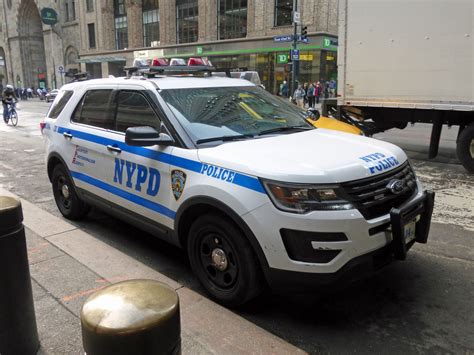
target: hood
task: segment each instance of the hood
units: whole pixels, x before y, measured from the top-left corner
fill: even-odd
[[[276,181],[307,183],[337,183],[355,180],[377,175],[395,168],[405,162],[407,158],[404,152],[398,147],[392,144],[378,140],[361,136],[323,129],[316,129],[309,131],[268,137],[256,139],[225,143],[215,147],[199,149],[198,154],[200,160],[204,163],[223,167],[247,174]]]

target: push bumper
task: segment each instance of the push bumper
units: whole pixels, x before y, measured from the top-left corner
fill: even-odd
[[[375,272],[395,260],[405,260],[408,249],[416,242],[426,243],[430,227],[435,193],[431,191],[426,191],[406,205],[399,208],[393,208],[390,213],[392,235],[393,241],[385,246],[369,253],[359,256],[351,260],[334,273],[312,273],[298,272],[265,267],[264,272],[268,283],[274,291],[284,293],[295,293],[316,290],[333,290],[347,285],[355,281],[369,277]],[[406,244],[404,231],[406,225],[416,219],[417,221],[415,227],[415,238]]]

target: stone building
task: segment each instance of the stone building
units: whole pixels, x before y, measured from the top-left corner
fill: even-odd
[[[135,59],[150,60],[154,58],[188,58],[192,56],[206,56],[218,67],[241,68],[258,71],[263,82],[269,91],[275,92],[282,81],[290,79],[289,53],[291,42],[276,41],[274,36],[293,35],[292,14],[294,4],[291,0],[36,0],[0,0],[2,26],[0,38],[0,57],[5,51],[7,80],[37,86],[35,81],[40,74],[38,68],[46,68],[48,86],[53,82],[52,61],[66,69],[78,69],[88,72],[91,77],[105,77],[109,75],[123,75],[123,67],[132,64]],[[337,0],[297,0],[297,7],[303,27],[307,26],[309,43],[299,43],[300,55],[300,81],[329,79],[336,75],[337,23]],[[51,30],[51,26],[41,25],[38,10],[45,6],[56,8],[59,15],[59,23]]]
[[[0,76],[3,84],[9,83],[19,87],[36,87],[40,86],[51,87],[59,86],[66,81],[59,69],[63,68],[65,72],[69,69],[80,69],[78,62],[80,47],[80,37],[77,7],[74,0],[0,0]],[[40,11],[44,8],[52,8],[57,12],[59,21],[56,25],[52,26],[43,24],[41,18]]]

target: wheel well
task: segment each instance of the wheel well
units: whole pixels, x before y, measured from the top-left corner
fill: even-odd
[[[63,164],[63,163],[58,157],[54,156],[50,158],[47,165],[47,170],[49,179],[51,182],[52,176],[53,171],[55,167],[55,166],[59,164]]]
[[[178,234],[179,241],[181,246],[185,249],[187,248],[187,237],[192,224],[198,217],[206,214],[213,213],[223,216],[228,217],[223,211],[211,205],[203,203],[198,203],[200,204],[195,204],[186,209],[179,219],[178,230],[179,236]]]

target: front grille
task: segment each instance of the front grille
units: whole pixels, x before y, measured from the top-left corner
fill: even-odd
[[[341,184],[342,193],[346,199],[356,207],[366,219],[372,219],[389,213],[393,207],[398,207],[417,193],[416,177],[407,161],[402,166],[385,173],[377,176],[349,182]],[[388,183],[395,179],[403,181],[404,187],[402,191],[398,194],[393,194],[387,187]]]

